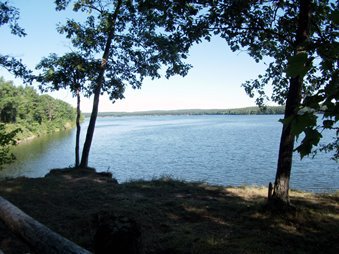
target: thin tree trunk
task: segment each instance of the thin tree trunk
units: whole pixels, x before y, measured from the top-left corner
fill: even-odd
[[[75,167],[79,167],[80,156],[79,153],[80,134],[81,131],[80,120],[81,113],[80,108],[80,89],[77,89],[76,93],[77,99],[77,109],[76,126],[76,136],[75,153]]]
[[[289,198],[289,185],[292,166],[292,160],[295,137],[291,130],[291,123],[284,123],[282,131],[279,152],[278,162],[273,195],[269,202],[273,202],[276,204],[289,205],[290,201]],[[296,39],[296,48],[295,55],[304,52],[305,48],[305,43],[309,37],[309,30],[311,15],[311,0],[300,0],[298,24]],[[303,77],[299,76],[290,78],[290,85],[287,97],[284,119],[296,116],[298,112],[302,97]]]
[[[116,8],[112,17],[112,25],[106,42],[105,49],[103,54],[101,67],[98,76],[97,83],[95,87],[94,92],[93,106],[89,124],[87,129],[86,138],[83,149],[80,167],[87,168],[88,164],[89,154],[93,138],[96,121],[98,112],[99,102],[101,90],[104,80],[104,76],[108,59],[110,52],[111,45],[115,32],[115,24],[122,4],[122,0],[118,0]]]
[[[96,121],[98,112],[99,100],[102,83],[97,83],[94,95],[93,106],[89,124],[87,130],[86,137],[82,153],[81,164],[80,162],[80,167],[84,168],[88,168],[88,164],[89,154],[93,138]]]
[[[90,252],[84,249],[72,242],[58,234],[54,232],[45,226],[26,214],[8,201],[0,196],[0,218],[7,226],[11,231],[23,239],[32,249],[34,253],[41,254],[49,253],[50,254],[90,254]]]
[[[289,185],[292,163],[293,150],[295,138],[291,131],[291,127],[290,124],[284,124],[282,131],[280,143],[278,162],[277,170],[276,175],[274,186],[274,190],[272,198],[276,201],[280,201],[285,204],[289,204]],[[301,96],[302,81],[298,78],[292,78],[290,81],[290,86],[287,98],[284,119],[296,115],[300,104]]]

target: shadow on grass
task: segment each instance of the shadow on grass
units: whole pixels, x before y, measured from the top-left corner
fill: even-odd
[[[88,249],[93,251],[93,237],[97,228],[97,215],[103,213],[113,216],[123,216],[133,219],[140,225],[145,253],[310,253],[339,253],[338,239],[339,233],[338,196],[322,195],[322,196],[300,193],[291,193],[291,200],[297,207],[295,214],[272,214],[264,210],[266,190],[257,188],[227,188],[207,185],[202,183],[190,183],[166,178],[150,181],[135,181],[117,185],[109,176],[87,171],[70,170],[52,174],[44,178],[31,179],[21,178],[0,182],[0,194],[39,221],[69,239]],[[18,240],[8,234],[4,226],[0,224],[0,247],[7,253],[20,253],[12,249],[17,245],[22,249],[26,248]]]

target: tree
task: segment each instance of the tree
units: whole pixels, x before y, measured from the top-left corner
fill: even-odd
[[[8,164],[14,161],[16,159],[15,158],[14,154],[10,152],[10,146],[15,145],[16,143],[15,137],[18,132],[20,132],[20,128],[12,131],[6,131],[5,124],[1,123],[0,123],[0,169],[2,169],[3,165]]]
[[[0,26],[9,25],[11,33],[20,37],[26,35],[23,29],[19,26],[18,22],[19,16],[19,11],[15,7],[11,6],[6,2],[0,1]],[[0,170],[4,164],[10,163],[16,158],[13,154],[9,152],[9,146],[15,144],[14,136],[21,130],[19,129],[14,130],[7,133],[4,123],[0,123]],[[16,76],[23,76],[27,77],[29,73],[26,68],[21,61],[7,55],[0,54],[0,67],[4,68],[11,72]],[[9,119],[13,116],[13,112],[10,114],[5,115],[1,114],[1,120],[9,121],[14,119]],[[6,106],[13,110],[13,105],[8,102]],[[0,79],[1,83],[4,83],[3,79]],[[8,108],[6,112],[9,112]],[[3,109],[2,112],[5,112]]]
[[[20,13],[18,9],[10,5],[6,2],[0,1],[0,26],[8,25],[10,30],[12,34],[21,37],[26,35],[25,30],[19,26],[18,21]],[[6,69],[17,77],[22,77],[25,79],[29,79],[30,72],[27,68],[22,62],[22,61],[10,56],[0,54],[0,67],[1,67]]]
[[[80,122],[81,115],[80,104],[80,94],[82,90],[86,96],[91,96],[91,88],[86,86],[86,82],[91,82],[95,76],[94,70],[99,69],[95,66],[95,63],[88,62],[84,57],[77,53],[68,53],[63,56],[59,57],[55,54],[52,54],[48,57],[42,59],[36,68],[42,70],[42,73],[33,78],[40,83],[40,90],[44,91],[51,90],[67,89],[68,88],[77,99],[77,112],[76,123],[77,129],[76,133],[75,156],[75,167],[79,167],[80,157],[79,153],[80,133],[81,129]]]
[[[25,36],[26,34],[23,28],[22,29],[18,23],[18,22],[20,14],[17,8],[11,6],[6,2],[0,1],[0,26],[8,24],[10,29],[11,33],[18,36]]]
[[[181,60],[187,57],[190,42],[184,40],[175,32],[177,24],[169,24],[165,25],[165,21],[158,12],[148,9],[148,1],[114,0],[116,1],[84,0],[71,1],[67,0],[56,0],[58,10],[64,9],[72,2],[74,11],[82,11],[88,14],[86,21],[82,23],[70,20],[63,26],[59,26],[59,32],[66,34],[66,37],[71,39],[74,47],[78,49],[82,55],[93,59],[100,54],[101,58],[96,60],[97,65],[96,72],[96,79],[91,85],[93,93],[93,107],[83,149],[80,167],[87,167],[90,149],[92,142],[98,110],[100,95],[105,91],[113,102],[118,99],[122,99],[126,86],[130,85],[134,88],[140,88],[145,77],[158,78],[163,70],[162,66],[167,66],[165,73],[166,78],[176,74],[185,75],[190,67]],[[181,7],[183,13],[188,11],[187,5]]]
[[[214,3],[209,19],[213,24],[213,30],[227,41],[233,51],[245,48],[256,61],[271,61],[264,75],[259,75],[257,79],[248,81],[243,85],[247,93],[252,97],[257,96],[257,103],[262,106],[269,98],[265,91],[265,86],[271,84],[273,88],[271,100],[282,105],[286,103],[279,153],[278,164],[271,203],[285,206],[289,204],[289,184],[292,165],[292,155],[294,150],[299,152],[302,157],[311,153],[322,137],[321,132],[324,128],[335,131],[335,141],[326,147],[336,149],[334,156],[338,156],[338,128],[336,124],[339,120],[337,103],[339,99],[338,78],[339,53],[338,30],[338,2],[302,0],[296,1],[224,1]],[[317,112],[323,112],[323,120],[321,126],[317,124]],[[295,139],[304,133],[304,137],[298,146],[294,148]]]
[[[18,109],[17,90],[13,89],[13,85],[12,82],[5,82],[3,78],[0,78],[0,99],[1,97],[0,106],[0,122],[4,123],[8,123],[15,122],[16,120],[17,113]]]
[[[17,128],[13,130],[7,130],[6,125],[4,124],[16,121],[18,104],[17,99],[17,90],[13,89],[13,85],[11,82],[7,82],[0,76],[0,99],[1,97],[0,106],[0,169],[2,169],[3,165],[13,162],[15,158],[14,154],[10,152],[10,147],[16,144],[15,137],[17,133],[21,131],[21,129]]]
[[[28,86],[24,87],[20,86],[16,86],[11,82],[7,82],[0,78],[0,123],[6,124],[6,130],[11,131],[19,127],[22,131],[21,135],[16,137],[17,139],[31,137],[29,136],[44,134],[65,128],[71,124],[69,123],[75,121],[75,112],[73,107],[62,100],[58,100],[48,95],[39,95],[32,87]]]

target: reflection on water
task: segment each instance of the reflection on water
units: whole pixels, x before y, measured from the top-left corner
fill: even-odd
[[[74,130],[67,130],[36,138],[32,140],[24,142],[18,145],[12,150],[16,157],[17,158],[15,162],[9,165],[5,165],[3,170],[0,172],[0,176],[9,176],[14,177],[22,175],[30,177],[37,177],[45,175],[48,169],[71,166],[74,160]]]
[[[281,116],[141,116],[131,117],[99,118],[97,124],[89,160],[89,165],[94,167],[99,171],[111,171],[118,182],[140,178],[147,179],[167,175],[182,179],[198,181],[202,180],[213,184],[228,185],[265,185],[274,180],[281,128],[281,124],[277,121]],[[58,133],[52,136],[40,138],[18,146],[15,150],[18,160],[13,164],[8,166],[0,175],[5,176],[15,176],[22,175],[34,177],[43,176],[52,168],[68,167],[74,164],[74,150],[75,130],[64,133]],[[301,160],[295,155],[291,181],[291,188],[316,191],[333,190],[338,189],[339,178],[338,165],[333,161],[329,160],[330,155],[321,154],[313,160],[308,158]],[[81,138],[83,143],[87,122],[82,127],[83,132]]]

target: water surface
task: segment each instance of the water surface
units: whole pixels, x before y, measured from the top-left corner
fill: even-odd
[[[116,117],[98,118],[89,161],[89,165],[94,167],[99,171],[111,171],[113,175],[120,182],[132,179],[150,179],[162,176],[170,176],[181,179],[206,182],[221,185],[266,185],[274,180],[281,129],[281,124],[277,121],[282,116],[137,116],[139,117]],[[0,172],[1,176],[17,176],[21,175],[33,177],[43,176],[52,168],[68,167],[74,165],[74,150],[75,130],[37,139],[27,143],[19,145],[15,150],[18,160]],[[319,192],[338,189],[339,176],[338,165],[329,159],[330,155],[326,154],[319,154],[314,160],[307,158],[300,161],[298,154],[294,158],[291,182],[292,188]],[[83,143],[87,125],[86,121],[82,127],[82,141]]]

